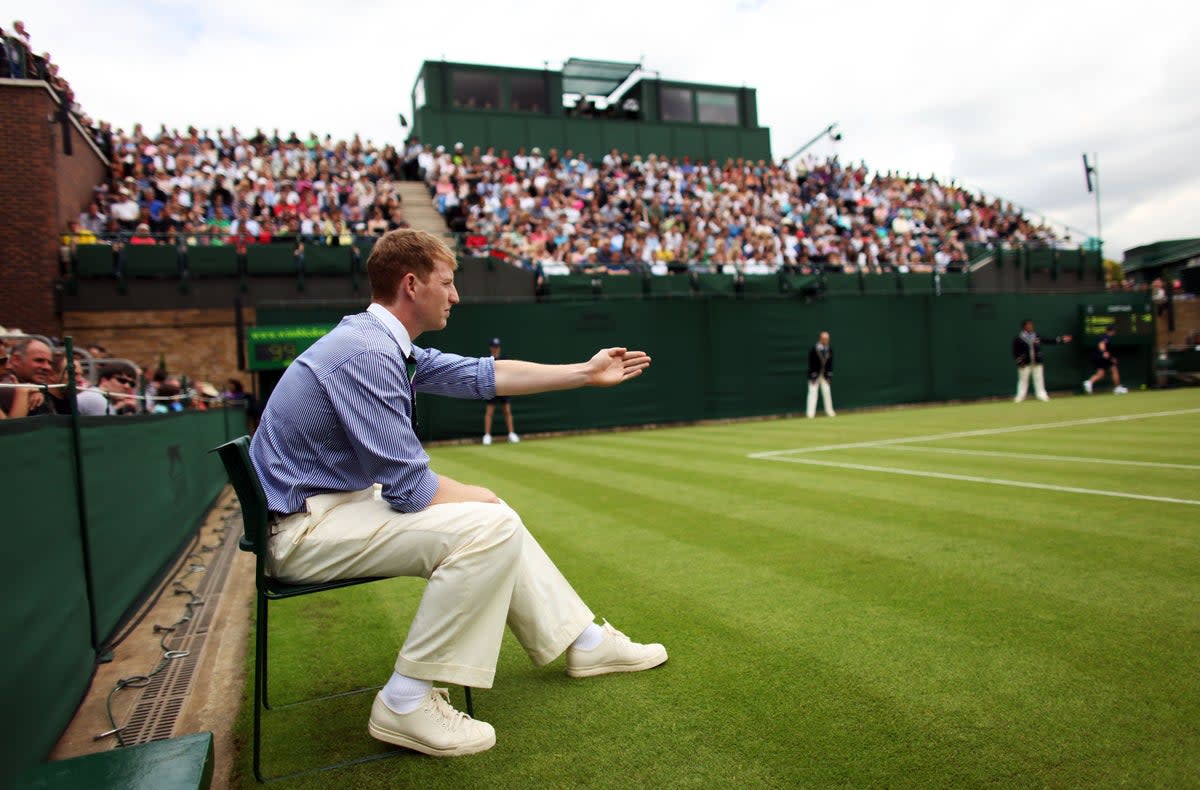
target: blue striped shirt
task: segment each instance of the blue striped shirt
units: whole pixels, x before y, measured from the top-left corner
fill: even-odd
[[[490,357],[470,358],[414,346],[402,324],[381,306],[372,303],[368,311],[343,318],[337,327],[300,355],[285,372],[269,399],[251,444],[252,461],[266,493],[268,509],[281,515],[305,510],[305,498],[318,494],[362,490],[380,482],[384,499],[400,512],[416,512],[428,506],[439,485],[413,427],[413,391],[469,399],[489,399],[495,396],[494,360]],[[411,383],[408,377],[405,361],[410,352],[417,366]]]

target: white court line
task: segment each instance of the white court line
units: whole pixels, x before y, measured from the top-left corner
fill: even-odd
[[[838,462],[804,458],[772,457],[765,460],[874,472],[941,479],[1061,492],[1187,505],[1200,506],[1200,500],[1183,499],[1097,489],[1090,489],[1022,481],[929,471],[925,471],[851,463]]]
[[[782,456],[847,449],[883,447],[893,445],[957,438],[992,435],[1103,423],[1182,415],[1200,412],[1200,408],[1177,410],[1091,418],[999,428],[984,429],[910,437],[906,437],[851,443],[825,445],[752,453],[745,456],[754,459],[773,459]]]
[[[1200,465],[1160,462],[1141,461],[1052,455],[1045,455],[998,451],[990,451],[932,447],[918,447],[893,444],[879,448],[883,449],[991,457],[997,457],[1049,461],[1060,461],[1091,464],[1130,466],[1190,470],[1200,470]]]

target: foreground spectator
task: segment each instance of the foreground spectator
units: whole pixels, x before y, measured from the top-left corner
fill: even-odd
[[[13,343],[9,351],[8,366],[8,373],[1,383],[16,383],[44,386],[53,383],[54,374],[53,353],[51,348],[42,341],[32,337]],[[42,392],[26,390],[28,407],[27,416],[56,413],[53,406],[44,396]],[[9,415],[13,410],[16,388],[0,388],[0,409]]]
[[[114,362],[103,365],[100,369],[97,386],[79,391],[76,398],[78,412],[82,415],[93,416],[134,414],[138,411],[134,394],[137,383],[137,372],[127,363]]]

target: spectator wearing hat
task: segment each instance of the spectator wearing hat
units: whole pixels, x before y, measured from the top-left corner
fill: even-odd
[[[496,396],[487,402],[485,409],[484,425],[485,431],[481,442],[486,446],[492,444],[491,429],[496,406],[501,405],[510,443],[517,443],[521,440],[514,430],[514,423],[510,401],[508,396]],[[490,353],[494,360],[502,360],[500,338],[494,336],[490,343]]]
[[[128,243],[132,245],[154,245],[157,243],[151,232],[150,225],[144,222],[137,225],[134,234],[130,238]]]

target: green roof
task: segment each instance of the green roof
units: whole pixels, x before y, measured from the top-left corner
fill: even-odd
[[[1158,242],[1133,248],[1125,251],[1123,266],[1124,271],[1129,272],[1152,268],[1167,267],[1185,263],[1194,258],[1200,258],[1200,238],[1193,238]]]

